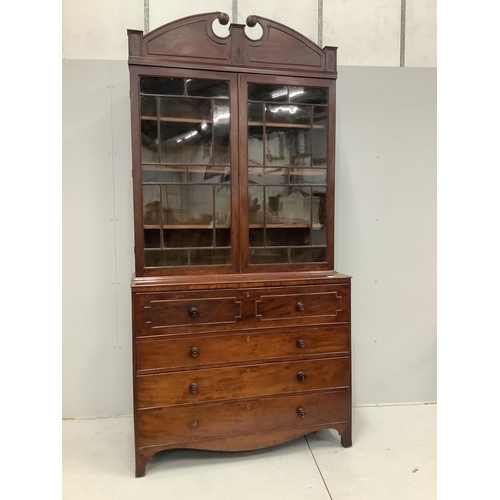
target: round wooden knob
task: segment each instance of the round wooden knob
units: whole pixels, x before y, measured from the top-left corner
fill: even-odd
[[[196,383],[192,383],[189,388],[191,393],[194,394],[198,393],[199,389],[197,384]]]
[[[297,346],[300,348],[304,348],[306,344],[305,345],[305,340],[301,339],[300,338],[297,342]]]
[[[302,302],[298,302],[296,306],[296,310],[299,311],[303,311],[305,310],[305,306]]]
[[[191,307],[188,312],[191,318],[196,318],[199,314],[198,309],[195,307]]]
[[[305,373],[306,372],[300,371],[297,374],[297,378],[299,381],[300,382],[304,382],[307,378],[307,377]]]
[[[304,408],[300,407],[297,409],[297,413],[300,417],[304,418],[306,416],[306,412],[305,412]]]
[[[199,353],[199,349],[195,346],[194,346],[190,348],[190,353],[191,357],[195,358],[198,357]]]

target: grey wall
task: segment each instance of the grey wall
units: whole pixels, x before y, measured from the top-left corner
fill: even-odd
[[[338,97],[336,216],[336,270],[353,276],[353,368],[354,404],[434,401],[436,397],[436,70],[427,68],[344,67],[339,68]],[[125,61],[63,60],[63,417],[128,414],[132,413],[132,378],[130,281],[133,271],[133,239],[128,68]]]

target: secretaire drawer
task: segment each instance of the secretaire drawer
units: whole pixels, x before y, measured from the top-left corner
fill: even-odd
[[[138,327],[138,336],[161,334],[172,330],[176,331],[193,327],[211,328],[227,324],[234,325],[241,316],[241,301],[236,299],[235,294],[218,295],[213,293],[206,292],[202,295],[189,293],[183,294],[143,294],[136,297],[137,303],[135,320]]]
[[[339,357],[322,359],[285,362],[194,370],[190,371],[145,375],[137,375],[136,380],[137,408],[143,408],[194,403],[209,401],[252,397],[348,387],[350,383],[350,361],[348,357]]]
[[[136,370],[141,371],[163,369],[173,369],[181,367],[193,367],[205,365],[256,360],[261,359],[328,354],[349,351],[349,328],[345,326],[336,327],[332,326],[324,327],[302,327],[298,329],[274,329],[270,331],[261,331],[238,334],[228,334],[197,336],[193,335],[186,338],[149,341],[144,341],[136,343]]]
[[[261,432],[290,429],[301,427],[311,427],[324,424],[347,421],[350,414],[350,395],[348,391],[339,391],[317,394],[310,394],[276,397],[250,401],[212,404],[195,407],[172,407],[148,410],[138,410],[137,415],[137,436],[139,446],[178,443],[184,443],[206,439],[252,434],[257,430]]]

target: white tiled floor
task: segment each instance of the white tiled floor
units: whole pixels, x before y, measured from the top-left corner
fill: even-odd
[[[342,449],[336,431],[323,430],[276,447],[253,452],[237,453],[206,452],[189,450],[172,450],[159,453],[149,462],[145,478],[134,478],[133,425],[130,417],[104,419],[63,421],[63,500],[154,500],[158,499],[179,500],[276,500],[382,499],[429,500],[436,498],[436,405],[404,405],[354,408],[353,413],[353,447]]]

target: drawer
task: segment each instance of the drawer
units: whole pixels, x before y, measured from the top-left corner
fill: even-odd
[[[219,296],[206,292],[202,294],[161,294],[143,294],[136,296],[135,322],[138,327],[137,336],[161,334],[170,329],[178,330],[180,326],[186,328],[198,327],[228,324],[233,326],[241,316],[241,301],[237,300],[235,296]]]
[[[260,298],[256,301],[255,314],[262,326],[293,324],[299,324],[338,323],[348,323],[350,316],[350,300],[349,285],[336,285],[332,286],[281,288],[262,290]]]
[[[231,362],[240,362],[263,359],[328,354],[349,351],[349,327],[338,327],[328,326],[326,327],[304,327],[298,330],[278,329],[267,332],[254,332],[231,335],[227,334],[198,336],[191,336],[187,338],[137,342],[136,347],[136,367],[137,371],[190,367]]]
[[[324,358],[323,359],[215,368],[190,371],[145,375],[137,375],[136,380],[136,408],[144,408],[242,398],[348,387],[350,383],[350,357]]]
[[[139,447],[166,444],[185,443],[207,439],[246,435],[254,433],[297,428],[320,426],[348,420],[350,415],[350,391],[333,392],[275,397],[256,400],[203,405],[192,407],[172,407],[148,410],[138,410],[137,415],[137,439]]]

